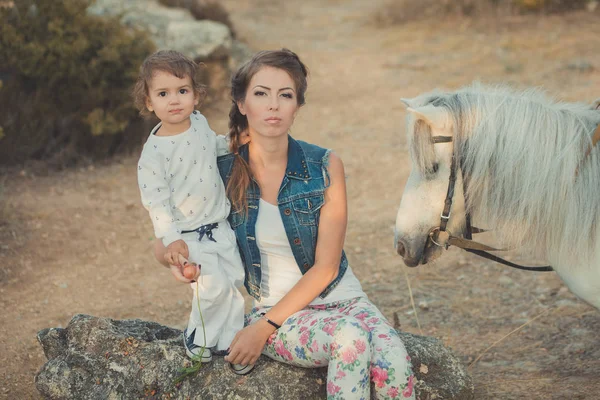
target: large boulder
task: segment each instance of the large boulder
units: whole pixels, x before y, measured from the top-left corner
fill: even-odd
[[[123,25],[148,32],[157,49],[170,49],[179,51],[197,62],[202,62],[206,67],[203,71],[203,79],[213,94],[225,94],[231,72],[241,60],[235,55],[240,54],[240,48],[246,48],[243,44],[234,40],[231,31],[225,24],[208,20],[196,20],[189,10],[181,8],[172,8],[164,6],[156,0],[97,0],[86,10],[89,14],[101,16],[118,16]]]
[[[75,315],[66,328],[51,328],[40,331],[38,337],[48,361],[37,374],[35,381],[37,389],[47,399],[131,399],[135,398],[168,399],[277,399],[325,399],[326,368],[309,369],[292,367],[261,356],[253,372],[244,377],[237,376],[228,367],[222,357],[213,357],[213,362],[203,366],[197,375],[189,377],[179,384],[173,384],[181,367],[189,366],[182,343],[182,331],[155,323],[139,320],[115,320],[84,315]],[[474,388],[471,379],[459,359],[436,339],[400,332],[413,362],[417,380],[415,387],[418,399],[473,399]]]

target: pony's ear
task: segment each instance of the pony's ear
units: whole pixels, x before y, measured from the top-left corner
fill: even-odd
[[[415,108],[409,107],[408,106],[407,111],[413,114],[417,119],[421,119],[423,120],[433,127],[441,130],[447,127],[448,119],[447,111],[442,107],[437,107],[431,104],[429,104],[424,106]]]
[[[404,98],[400,98],[401,102],[407,107],[412,107],[413,105],[413,99]]]

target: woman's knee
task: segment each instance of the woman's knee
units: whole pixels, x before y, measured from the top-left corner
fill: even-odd
[[[322,328],[326,332],[330,331],[333,339],[331,343],[330,352],[334,353],[341,351],[354,351],[357,356],[365,357],[369,357],[371,352],[371,333],[368,327],[361,321],[351,317],[346,317],[328,323]]]

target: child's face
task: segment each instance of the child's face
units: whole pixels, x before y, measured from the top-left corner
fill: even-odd
[[[161,120],[162,124],[161,130],[174,134],[183,132],[189,128],[190,124],[189,117],[198,103],[199,99],[194,93],[191,78],[187,76],[183,78],[179,78],[167,72],[161,71],[156,71],[149,85],[149,92],[146,103],[147,108],[157,116]]]

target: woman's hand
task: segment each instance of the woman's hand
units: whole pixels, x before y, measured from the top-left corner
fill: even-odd
[[[232,364],[249,365],[256,362],[261,354],[265,344],[270,335],[274,332],[274,328],[264,320],[261,319],[244,328],[236,334],[230,346],[229,353],[224,359]]]

